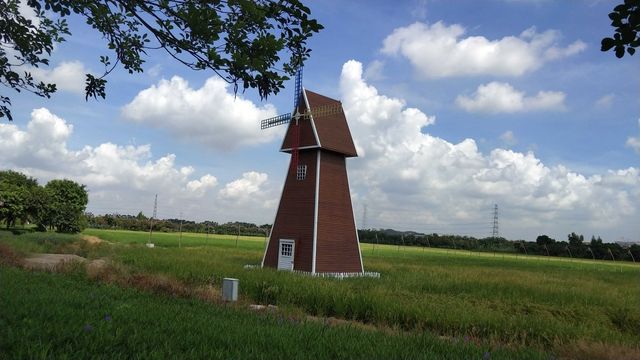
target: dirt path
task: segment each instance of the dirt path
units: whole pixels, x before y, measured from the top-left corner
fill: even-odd
[[[23,266],[28,269],[53,271],[60,267],[72,262],[78,262],[86,264],[87,268],[100,268],[106,264],[106,260],[99,259],[90,261],[83,257],[71,254],[36,254],[23,260]]]

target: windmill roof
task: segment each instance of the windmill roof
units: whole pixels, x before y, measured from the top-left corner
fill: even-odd
[[[305,89],[303,93],[304,99],[300,106],[300,112],[310,107],[312,115],[310,119],[305,119],[300,122],[300,126],[299,149],[320,147],[319,148],[336,152],[344,155],[347,157],[355,157],[357,154],[353,140],[340,101],[327,97]],[[290,124],[284,139],[281,151],[289,152],[291,150],[293,141],[293,126]],[[341,111],[329,114],[313,116],[314,109],[328,105],[335,105],[339,106]]]

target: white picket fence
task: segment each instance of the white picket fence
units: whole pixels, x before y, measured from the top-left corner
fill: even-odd
[[[342,272],[320,273],[313,273],[305,271],[295,270],[290,271],[294,273],[307,276],[327,278],[345,279],[346,278],[357,278],[362,277],[379,278],[381,276],[379,272]],[[251,265],[249,264],[244,266],[245,269],[257,269],[261,268],[260,265]]]

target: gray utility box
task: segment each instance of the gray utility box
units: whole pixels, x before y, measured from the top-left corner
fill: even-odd
[[[238,292],[239,280],[234,278],[223,278],[223,290],[222,297],[224,301],[231,301],[235,302],[238,298]]]

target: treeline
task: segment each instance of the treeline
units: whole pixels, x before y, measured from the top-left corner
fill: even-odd
[[[70,180],[52,180],[43,186],[39,185],[36,179],[12,170],[2,170],[0,174],[0,223],[9,228],[34,224],[37,231],[55,230],[59,232],[73,233],[82,231],[86,227],[143,231],[149,231],[153,225],[153,231],[166,232],[184,232],[256,236],[265,236],[272,225],[267,224],[259,225],[243,222],[229,222],[221,224],[214,221],[199,222],[177,219],[150,219],[141,212],[137,216],[114,214],[96,215],[85,212],[88,201],[86,187]],[[467,236],[402,232],[389,229],[358,229],[360,242],[371,243],[441,248],[460,249],[474,251],[494,252],[607,260],[640,261],[640,245],[634,243],[627,246],[617,243],[603,241],[600,237],[592,236],[589,242],[583,236],[573,232],[567,236],[566,241],[560,241],[545,235],[538,236],[535,241],[513,241],[502,238],[478,238]]]
[[[408,231],[409,232],[403,232],[390,229],[362,229],[358,231],[359,238],[360,242],[371,243],[413,246],[474,250],[482,249],[487,251],[506,252],[514,252],[513,246],[513,242],[502,238],[489,238],[477,239],[473,237],[467,236],[440,234],[435,233],[431,234],[425,234]]]
[[[363,229],[358,231],[360,242],[372,243],[454,249],[460,249],[474,251],[508,253],[517,253],[533,255],[609,260],[640,261],[640,245],[636,244],[626,246],[616,243],[606,243],[599,237],[592,236],[591,241],[585,241],[584,236],[573,232],[569,234],[566,241],[558,241],[546,235],[537,236],[536,241],[528,241],[522,240],[512,241],[501,237],[497,238],[488,237],[479,239],[474,237],[468,236],[434,234],[425,234],[413,232],[402,232],[389,229]]]
[[[150,231],[153,223],[153,231],[164,232],[176,232],[181,231],[185,232],[200,233],[257,236],[265,236],[268,232],[270,225],[257,225],[252,223],[240,222],[228,222],[223,224],[213,221],[207,221],[199,222],[177,219],[152,219],[139,212],[137,216],[129,215],[113,214],[95,215],[91,213],[84,214],[90,228],[113,229],[143,231]]]
[[[36,179],[12,170],[0,171],[0,223],[4,224],[7,229],[20,225],[26,225],[35,224],[38,231],[55,230],[59,232],[72,233],[82,231],[86,224],[83,220],[83,214],[89,201],[85,186],[69,180],[52,180],[43,186],[39,185]]]

